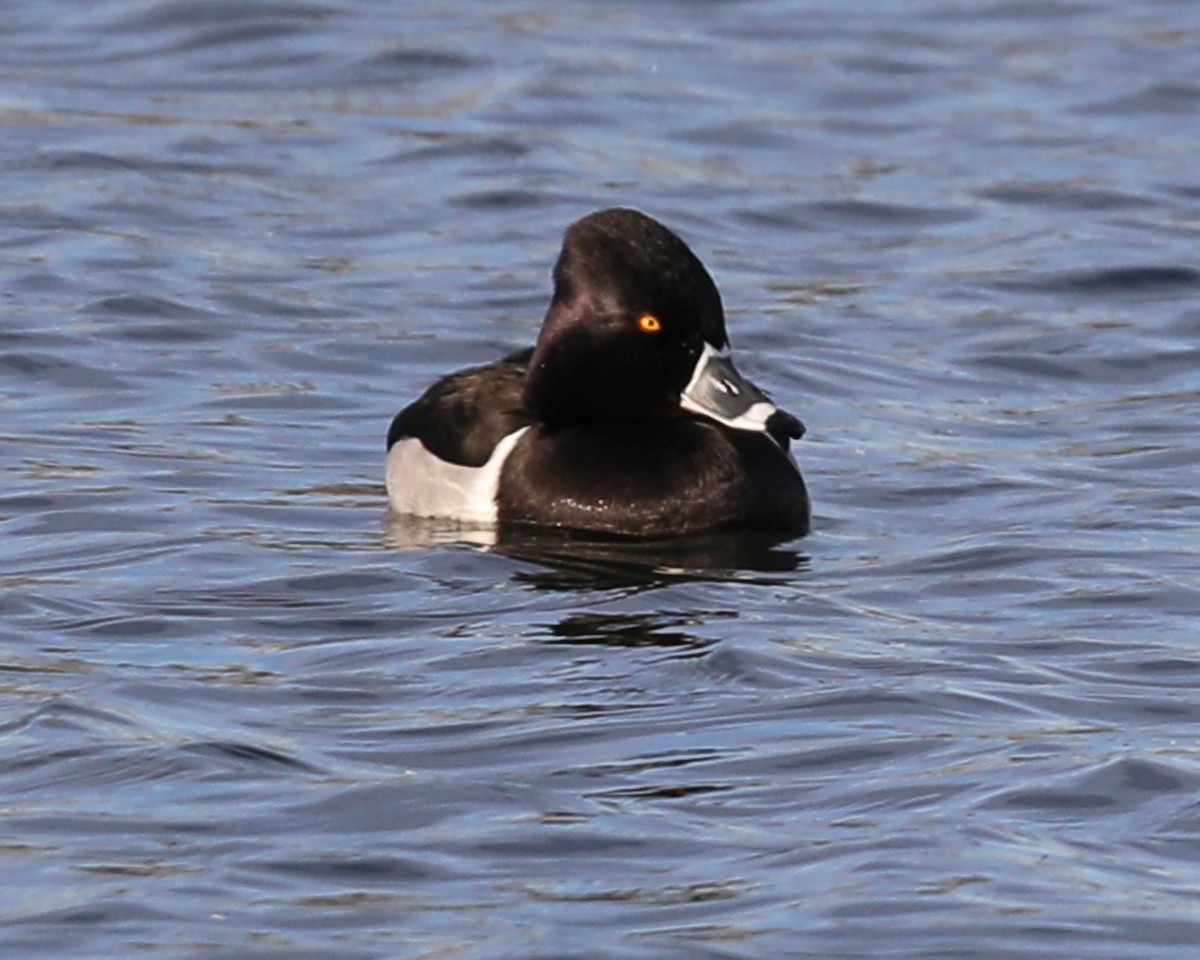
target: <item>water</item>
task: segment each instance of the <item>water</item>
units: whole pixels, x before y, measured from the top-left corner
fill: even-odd
[[[1200,189],[1195,162],[1200,23],[1191,0],[1060,2],[371,3],[16,2],[4,5],[0,225],[0,471],[0,940],[6,957],[419,958],[1192,958],[1200,938],[1200,676],[1196,406],[1200,393]],[[740,365],[809,426],[797,450],[815,500],[815,533],[773,546],[730,538],[626,548],[535,539],[488,549],[385,516],[381,475],[387,421],[436,375],[529,343],[541,317],[561,229],[591,208],[621,203],[642,207],[685,235],[723,288]]]

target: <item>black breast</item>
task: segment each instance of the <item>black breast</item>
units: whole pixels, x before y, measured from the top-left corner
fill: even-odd
[[[504,466],[498,497],[501,524],[534,524],[622,536],[669,537],[725,528],[759,529],[797,535],[808,532],[810,502],[802,478],[777,445],[765,435],[729,430],[695,419],[648,423],[554,427],[535,425],[520,439]]]

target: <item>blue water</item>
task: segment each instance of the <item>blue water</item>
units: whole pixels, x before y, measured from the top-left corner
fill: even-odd
[[[0,943],[5,957],[420,958],[1187,958],[1200,942],[1200,490],[1194,425],[1200,392],[1199,16],[1192,0],[1048,2],[391,2],[14,2],[0,32],[0,415]],[[739,366],[809,426],[797,452],[815,501],[814,533],[773,546],[727,538],[636,547],[527,541],[491,548],[386,515],[382,444],[389,418],[437,375],[530,343],[542,315],[561,229],[593,207],[641,207],[683,234],[722,287]]]

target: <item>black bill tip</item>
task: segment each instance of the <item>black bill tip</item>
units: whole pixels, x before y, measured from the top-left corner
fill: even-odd
[[[785,438],[800,439],[806,432],[805,426],[798,418],[783,410],[778,409],[770,415],[765,424],[766,432],[781,441]]]

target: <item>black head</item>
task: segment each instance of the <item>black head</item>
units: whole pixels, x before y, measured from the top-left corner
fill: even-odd
[[[631,209],[616,208],[594,212],[571,225],[566,231],[562,249],[554,270],[554,294],[529,366],[524,391],[524,404],[538,419],[550,424],[643,420],[680,416],[680,397],[706,344],[722,349],[727,340],[720,294],[704,266],[679,237],[650,217]]]

